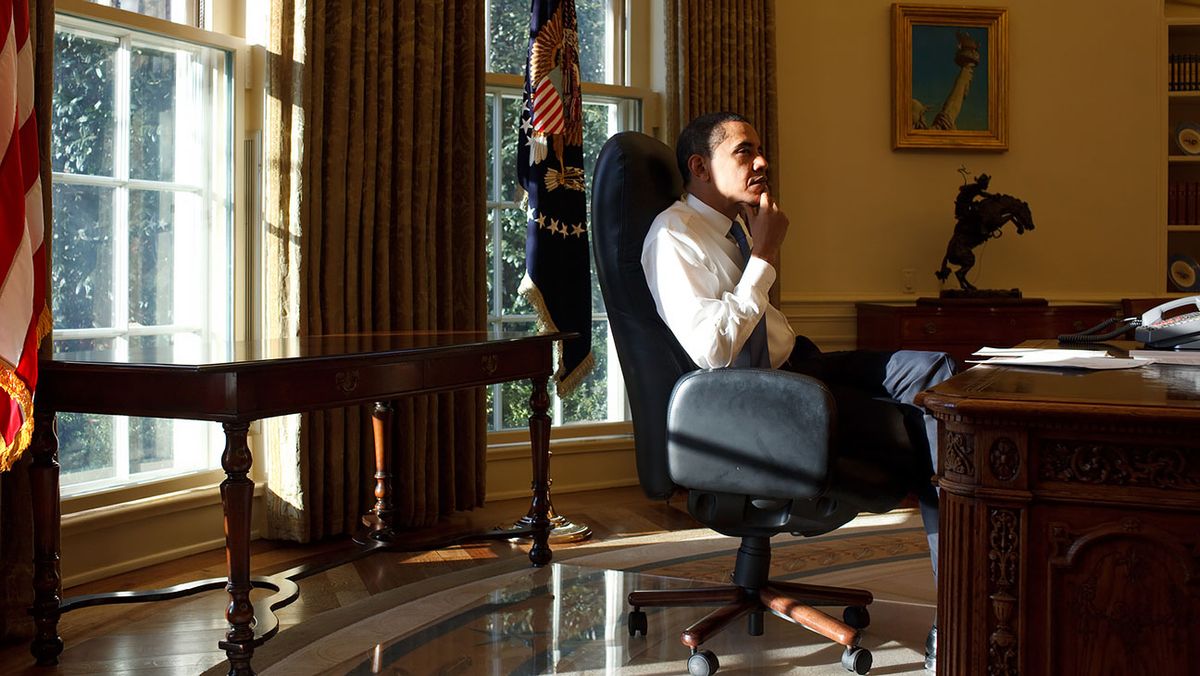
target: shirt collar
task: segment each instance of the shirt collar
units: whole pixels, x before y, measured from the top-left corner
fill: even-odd
[[[711,229],[712,234],[718,237],[725,237],[730,233],[731,221],[726,216],[692,194],[688,193],[686,197],[687,204],[693,208],[701,218],[700,219],[707,227]]]

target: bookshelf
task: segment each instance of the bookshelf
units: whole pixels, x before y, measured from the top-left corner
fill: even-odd
[[[1181,286],[1180,280],[1196,280],[1196,274],[1180,275],[1177,266],[1194,266],[1200,259],[1200,12],[1196,6],[1173,2],[1165,2],[1166,46],[1164,57],[1166,98],[1166,172],[1165,251],[1163,291],[1170,294],[1197,293],[1197,289]]]

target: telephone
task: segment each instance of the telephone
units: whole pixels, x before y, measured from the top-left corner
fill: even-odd
[[[1192,296],[1171,301],[1158,306],[1144,313],[1140,319],[1140,325],[1135,328],[1134,339],[1145,343],[1146,349],[1200,349],[1200,296]],[[1192,311],[1164,318],[1162,314],[1185,306],[1191,306]]]
[[[1058,341],[1066,343],[1093,343],[1114,339],[1133,327],[1135,340],[1143,342],[1146,349],[1200,350],[1200,296],[1191,296],[1167,302],[1145,312],[1140,318],[1132,317],[1122,320],[1110,319],[1084,332],[1058,336]],[[1164,318],[1164,314],[1185,307],[1190,307],[1192,311],[1174,314]],[[1097,333],[1119,322],[1123,322],[1119,327],[1102,334]]]

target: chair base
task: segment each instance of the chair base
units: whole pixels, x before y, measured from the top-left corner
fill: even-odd
[[[770,556],[766,538],[746,537],[743,541],[733,579],[744,584],[672,590],[640,590],[629,593],[628,600],[633,609],[629,616],[628,627],[631,637],[639,631],[645,636],[647,622],[643,607],[720,606],[682,632],[681,643],[692,649],[693,657],[702,654],[703,660],[689,659],[689,672],[709,674],[716,671],[716,659],[710,652],[700,650],[701,645],[740,617],[749,615],[748,633],[761,636],[763,630],[762,613],[769,611],[846,647],[842,662],[844,667],[859,674],[866,674],[871,664],[870,652],[857,646],[860,632],[870,621],[867,607],[873,600],[873,595],[865,590],[778,581],[764,579]],[[814,607],[818,605],[846,605],[842,621]],[[693,662],[703,666],[709,657],[711,670],[691,670]]]

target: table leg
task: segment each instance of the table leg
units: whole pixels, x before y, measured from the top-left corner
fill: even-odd
[[[224,517],[228,580],[226,587],[231,599],[225,614],[230,627],[219,647],[227,652],[230,675],[254,674],[250,664],[254,648],[254,610],[249,597],[252,586],[250,578],[250,551],[249,547],[253,491],[254,485],[247,475],[252,463],[252,457],[246,442],[249,423],[223,423],[227,442],[222,457],[222,466],[228,476],[220,485]]]
[[[547,378],[533,379],[533,391],[530,401],[533,414],[530,418],[531,447],[533,464],[533,482],[534,496],[529,512],[511,526],[510,530],[519,531],[536,530],[539,512],[543,513],[549,524],[548,542],[557,544],[575,542],[589,538],[592,533],[588,525],[573,522],[555,512],[550,495],[549,461],[551,454],[549,449],[550,421],[548,414],[549,398],[547,391]],[[543,497],[539,497],[539,481],[544,484]],[[542,401],[540,413],[537,402]],[[533,565],[544,565],[535,560]],[[531,560],[535,557],[531,551]]]
[[[35,408],[35,421],[30,448],[33,459],[29,469],[33,511],[34,566],[33,576],[34,602],[31,610],[35,626],[35,635],[30,647],[38,665],[44,666],[58,664],[58,655],[63,651],[63,642],[57,632],[61,600],[60,541],[61,511],[59,495],[59,470],[55,412],[46,404]]]
[[[374,507],[362,517],[362,522],[370,531],[374,535],[392,531],[393,522],[392,481],[393,476],[390,464],[390,454],[388,444],[392,436],[394,407],[391,401],[381,401],[375,403],[372,415],[373,421],[375,460],[376,471],[374,475],[376,482],[374,493],[376,500]]]

